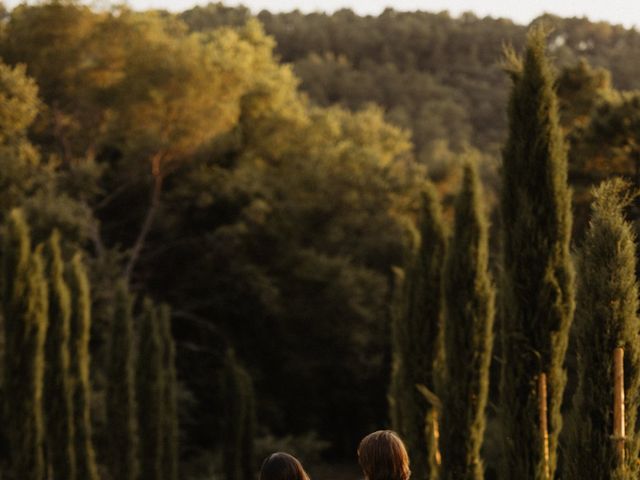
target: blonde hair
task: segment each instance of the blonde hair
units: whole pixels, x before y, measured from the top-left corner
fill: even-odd
[[[394,432],[390,430],[381,430],[372,433],[363,438],[358,448],[358,459],[361,467],[367,480],[408,480],[411,474],[409,466],[409,458],[404,444],[398,435]]]

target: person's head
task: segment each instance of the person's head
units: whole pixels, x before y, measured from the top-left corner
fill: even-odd
[[[395,432],[388,430],[380,430],[372,433],[363,438],[358,448],[358,457],[359,463],[367,480],[408,480],[411,474],[409,466],[409,458],[404,445],[400,438]]]
[[[267,457],[263,463],[260,472],[259,480],[309,480],[308,476],[301,464],[296,458],[289,454],[282,452],[276,452]]]

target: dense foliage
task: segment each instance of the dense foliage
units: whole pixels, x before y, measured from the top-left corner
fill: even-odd
[[[443,266],[446,249],[446,231],[442,216],[442,209],[434,187],[428,183],[422,194],[422,205],[419,218],[419,242],[415,252],[411,254],[406,267],[406,278],[402,285],[401,312],[397,312],[392,330],[397,337],[392,354],[398,363],[393,372],[391,397],[398,414],[392,416],[396,422],[393,426],[401,435],[405,442],[411,459],[412,474],[417,478],[423,480],[438,478],[437,412],[434,405],[430,404],[420,391],[425,388],[430,392],[435,391],[441,379],[443,352],[442,336],[443,308],[442,282]]]
[[[578,385],[573,401],[574,408],[567,424],[567,454],[565,475],[569,478],[578,478],[590,475],[611,479],[629,479],[638,477],[638,456],[640,445],[640,434],[637,423],[637,412],[640,399],[640,360],[637,338],[639,324],[638,313],[638,285],[636,277],[636,255],[635,238],[631,224],[625,220],[623,209],[633,200],[625,191],[629,187],[619,180],[603,182],[595,191],[591,218],[585,241],[579,256],[578,271],[578,306],[574,328],[580,367]],[[611,413],[613,398],[613,352],[616,347],[624,348],[624,397],[626,429],[626,459],[621,463],[611,438],[613,419]]]
[[[484,478],[484,465],[480,454],[484,437],[490,378],[490,368],[493,345],[493,331],[495,311],[495,291],[489,271],[489,227],[476,165],[471,160],[465,167],[462,186],[455,203],[454,230],[445,262],[443,281],[445,315],[443,324],[445,353],[444,374],[444,385],[440,394],[443,402],[441,427],[442,479],[480,480]]]
[[[76,476],[76,459],[74,444],[74,418],[70,363],[70,328],[71,306],[70,292],[64,277],[65,268],[62,256],[59,233],[55,230],[45,245],[44,251],[45,265],[45,273],[49,278],[49,298],[48,325],[45,344],[45,373],[43,399],[43,406],[45,414],[46,445],[45,452],[53,478],[74,480]]]
[[[303,458],[350,459],[361,435],[388,424],[386,395],[390,377],[391,333],[398,353],[403,329],[390,326],[391,300],[405,297],[413,272],[400,272],[419,244],[420,195],[432,180],[434,201],[444,204],[443,222],[452,221],[451,198],[459,188],[462,152],[475,154],[489,209],[498,197],[498,157],[508,131],[507,100],[510,85],[501,65],[503,43],[524,46],[526,27],[501,19],[387,10],[377,17],[360,17],[345,9],[330,15],[262,12],[253,19],[247,9],[212,4],[175,15],[161,11],[135,12],[123,7],[98,11],[69,1],[22,5],[2,14],[0,30],[0,190],[0,219],[11,233],[10,209],[20,206],[34,246],[46,241],[57,228],[72,304],[68,335],[63,321],[49,331],[69,336],[77,477],[92,479],[114,467],[111,457],[119,454],[122,480],[135,473],[136,397],[161,390],[167,414],[162,430],[164,477],[179,478],[195,478],[223,472],[222,447],[238,433],[221,413],[230,406],[228,352],[233,349],[245,383],[254,386],[257,441],[263,450],[292,447]],[[559,124],[568,139],[569,179],[575,184],[578,243],[587,218],[591,184],[616,173],[640,183],[638,80],[639,33],[603,23],[546,16],[541,19],[555,27],[545,43],[557,66]],[[172,306],[158,309],[164,381],[145,390],[135,378],[142,322],[141,305],[125,304],[120,289]],[[20,367],[10,353],[18,350],[8,311],[3,309],[5,404],[36,393],[41,353],[30,343],[36,358],[18,392],[11,392],[11,370]],[[398,360],[392,398],[408,384],[421,413],[430,406],[409,382],[417,382],[437,391],[429,351],[423,373],[408,381]],[[30,440],[6,434],[8,443],[24,443],[26,460],[39,469],[49,460],[39,458],[37,414]],[[484,448],[495,456],[499,427],[493,427]],[[257,465],[248,464],[232,475],[246,478]],[[251,458],[253,445],[241,434],[245,458]],[[402,414],[395,399],[394,424],[402,425]],[[1,255],[8,266],[17,243]],[[29,402],[21,402],[19,415],[28,415]],[[3,283],[3,306],[12,296]],[[416,475],[428,467],[416,459]]]
[[[562,427],[561,407],[566,383],[565,357],[575,306],[575,273],[569,249],[571,237],[571,194],[567,181],[567,157],[558,117],[557,103],[550,66],[545,54],[545,37],[541,29],[534,29],[528,38],[526,50],[522,58],[512,55],[507,59],[513,84],[509,104],[509,135],[503,153],[501,206],[502,234],[502,321],[501,327],[502,351],[502,372],[500,388],[500,414],[504,431],[504,464],[502,474],[523,478],[553,478],[557,463],[558,438]]]
[[[2,272],[3,292],[2,308],[5,332],[4,373],[4,424],[8,438],[8,445],[11,452],[8,468],[9,475],[12,480],[18,479],[41,480],[45,474],[44,445],[45,435],[42,400],[45,361],[44,344],[48,321],[48,297],[41,248],[32,249],[29,229],[20,211],[12,209],[4,236]]]

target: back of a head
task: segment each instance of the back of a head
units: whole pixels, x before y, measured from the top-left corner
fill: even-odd
[[[284,452],[277,452],[272,454],[264,460],[261,468],[259,480],[309,480],[308,476],[301,464],[296,458],[291,455]]]
[[[361,442],[358,448],[358,459],[367,480],[408,480],[411,473],[409,467],[409,459],[404,444],[400,438],[395,432],[388,430],[381,430],[367,435]]]

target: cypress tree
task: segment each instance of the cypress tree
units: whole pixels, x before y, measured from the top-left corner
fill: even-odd
[[[95,454],[92,439],[90,366],[90,357],[89,346],[91,326],[91,309],[90,286],[86,271],[80,253],[76,253],[72,259],[67,278],[71,296],[70,341],[70,371],[73,382],[72,387],[72,393],[74,417],[74,435],[76,466],[76,477],[80,480],[99,480],[95,458]]]
[[[11,478],[15,480],[41,480],[45,477],[44,448],[44,426],[42,402],[44,371],[44,345],[48,319],[48,294],[44,271],[41,247],[31,252],[29,230],[20,210],[13,210],[9,216],[5,236],[2,269],[3,290],[2,305],[5,328],[5,360],[4,364],[5,384],[5,417],[4,424],[9,437]]]
[[[445,262],[444,273],[445,317],[444,326],[445,361],[445,380],[441,398],[443,402],[441,445],[442,459],[441,478],[449,480],[480,480],[484,478],[483,464],[480,455],[486,420],[485,414],[489,385],[489,371],[492,353],[495,292],[488,269],[488,224],[485,216],[481,194],[481,188],[475,164],[469,162],[464,169],[463,186],[455,204],[455,226]]]
[[[239,372],[241,389],[242,395],[245,400],[245,408],[246,412],[244,416],[243,433],[241,448],[242,450],[242,475],[241,480],[254,480],[256,475],[256,471],[255,450],[254,445],[256,434],[256,414],[255,395],[252,378],[246,369],[241,368]]]
[[[161,329],[162,341],[164,380],[164,408],[163,445],[162,451],[163,455],[162,470],[166,480],[179,480],[179,428],[177,394],[177,377],[175,361],[175,345],[171,329],[171,313],[168,305],[161,305],[158,313]]]
[[[251,378],[246,370],[238,364],[233,350],[229,350],[226,356],[222,382],[224,410],[223,415],[223,442],[224,446],[223,459],[223,466],[226,480],[252,480],[254,476],[254,454],[253,445],[255,434],[255,404]]]
[[[164,438],[163,437],[164,407],[164,371],[161,333],[157,311],[150,299],[144,300],[139,333],[139,359],[137,373],[137,390],[140,448],[140,480],[162,480]]]
[[[125,282],[121,280],[116,287],[113,315],[109,348],[109,354],[107,394],[107,418],[109,425],[109,442],[110,456],[109,461],[112,478],[120,480],[137,480],[139,476],[137,408],[135,393],[135,371],[133,321],[132,315],[133,299],[129,293]]]
[[[406,379],[404,369],[402,363],[402,357],[401,353],[403,336],[405,303],[404,288],[404,270],[400,268],[393,268],[393,292],[389,314],[391,323],[391,379],[388,396],[389,408],[389,413],[392,429],[402,432],[402,417],[401,404],[403,392],[407,390]]]
[[[578,301],[574,327],[578,362],[578,386],[573,401],[573,412],[568,427],[566,458],[567,478],[637,479],[639,475],[640,433],[637,423],[637,412],[640,405],[640,346],[637,341],[640,324],[638,317],[638,286],[636,278],[636,248],[632,226],[624,219],[623,209],[633,200],[624,194],[625,184],[622,180],[606,181],[593,191],[592,215],[584,244],[580,252],[578,267]],[[613,431],[613,352],[616,347],[624,348],[624,366],[626,445],[625,463],[620,463],[611,438]]]
[[[523,60],[511,55],[511,75],[513,83],[509,105],[509,136],[503,152],[503,183],[501,200],[503,257],[501,336],[503,353],[500,403],[503,429],[503,477],[520,479],[553,478],[557,460],[556,452],[562,421],[560,409],[566,382],[566,373],[563,366],[574,309],[574,273],[569,249],[571,229],[571,194],[567,184],[567,158],[562,135],[558,122],[557,104],[550,64],[545,55],[545,34],[539,29],[534,29],[528,36]],[[546,384],[547,402],[539,402],[538,387],[541,392]],[[541,432],[546,419],[548,427],[548,444]]]
[[[45,451],[52,478],[56,480],[75,480],[76,474],[72,393],[70,374],[69,344],[70,328],[70,293],[64,278],[64,266],[60,246],[60,235],[54,230],[45,247],[46,269],[49,280],[49,323],[45,345],[45,372],[44,397],[46,436],[46,447]]]
[[[407,447],[411,460],[412,477],[420,480],[437,477],[437,433],[434,429],[434,406],[428,403],[416,386],[421,385],[434,392],[438,379],[435,373],[442,368],[442,341],[441,332],[443,299],[441,286],[443,262],[445,256],[446,238],[440,205],[433,185],[428,184],[423,193],[420,226],[420,244],[408,267],[404,291],[405,305],[398,313],[402,318],[402,323],[397,328],[397,359],[400,368],[399,385],[396,402],[401,418],[399,431]]]

